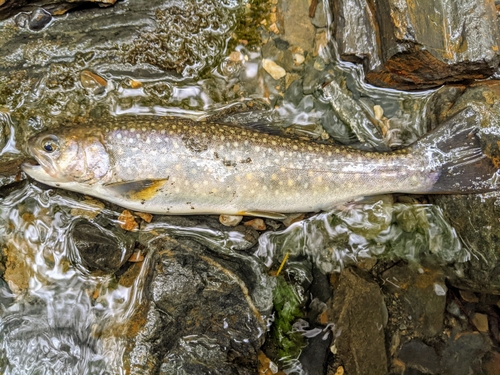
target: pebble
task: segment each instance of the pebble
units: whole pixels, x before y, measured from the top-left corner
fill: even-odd
[[[474,303],[478,303],[479,301],[479,299],[474,292],[469,291],[465,290],[460,290],[459,292],[461,297],[464,301]]]
[[[294,53],[293,58],[295,65],[299,66],[300,65],[305,61],[305,59],[304,55],[300,54],[295,54]]]
[[[45,27],[50,23],[52,19],[52,15],[48,12],[42,8],[38,8],[31,13],[28,24],[29,28],[34,31],[38,31],[43,29]]]
[[[141,251],[135,251],[130,257],[128,260],[129,262],[136,263],[144,261],[144,257],[145,258]]]
[[[265,71],[271,75],[273,79],[277,80],[285,76],[287,74],[286,73],[285,69],[280,66],[273,61],[268,59],[263,59],[262,61],[262,65]]]
[[[103,94],[107,85],[107,81],[102,77],[88,70],[83,70],[80,75],[80,81],[83,87],[85,88],[95,95]]]
[[[118,220],[119,224],[120,222],[120,227],[125,230],[130,231],[134,231],[138,229],[138,225],[134,218],[134,217],[130,211],[126,210],[125,210],[119,215]]]
[[[259,218],[256,218],[249,221],[247,221],[243,224],[246,226],[250,226],[256,230],[262,231],[267,229],[266,225],[263,219]]]
[[[374,112],[374,115],[377,120],[382,120],[384,112],[383,108],[379,105],[375,105],[373,108]]]
[[[243,216],[237,215],[224,215],[224,214],[219,216],[219,222],[224,225],[230,227],[238,225],[242,220]]]
[[[283,220],[283,224],[287,227],[294,223],[302,220],[305,216],[305,214],[301,213],[303,214],[289,214],[285,220]]]
[[[150,223],[152,221],[153,217],[153,215],[149,213],[139,212],[134,212],[135,215],[139,217],[147,223]]]
[[[229,56],[229,60],[232,62],[239,62],[243,60],[241,52],[237,51],[232,51]]]
[[[472,321],[480,333],[481,332],[487,332],[489,331],[488,318],[486,314],[478,313],[474,313],[472,317]]]

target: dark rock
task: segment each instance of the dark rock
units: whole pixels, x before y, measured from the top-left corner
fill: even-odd
[[[384,287],[403,307],[403,316],[408,318],[407,325],[411,325],[415,336],[429,338],[441,333],[443,329],[444,314],[446,302],[446,293],[445,278],[442,272],[434,268],[430,267],[421,268],[418,270],[404,264],[402,265],[396,265],[383,273]]]
[[[257,374],[258,352],[264,338],[265,322],[253,304],[248,291],[240,278],[242,271],[235,270],[227,260],[211,256],[198,244],[190,240],[176,240],[169,238],[154,240],[149,249],[158,255],[147,291],[150,304],[146,323],[137,335],[130,354],[132,374],[139,374],[146,370],[150,373],[172,374],[181,372],[192,374]],[[246,270],[247,278],[254,272]]]
[[[306,347],[302,351],[299,359],[303,367],[303,369],[307,375],[324,375],[326,367],[326,361],[329,351],[331,335],[319,334],[319,335],[309,339]]]
[[[379,46],[377,41],[376,31],[378,28],[372,10],[366,1],[347,0],[331,1],[334,20],[334,28],[333,32],[334,38],[338,44],[338,50],[341,58],[348,61],[355,62],[365,62],[368,70],[373,70],[378,68],[381,64],[380,53],[378,50]]]
[[[441,355],[441,366],[442,370],[441,374],[446,375],[465,375],[481,373],[481,363],[482,357],[491,349],[491,343],[487,336],[481,334],[476,332],[463,332],[449,339]]]
[[[94,223],[84,220],[74,221],[70,235],[71,241],[76,249],[74,263],[81,264],[90,271],[94,271],[98,270],[110,273],[117,271],[127,260],[134,250],[134,239],[119,232],[117,227],[113,231],[104,228]]]
[[[384,299],[377,284],[370,280],[359,271],[348,268],[341,273],[338,287],[335,291],[333,302],[333,321],[335,325],[335,339],[334,343],[336,351],[348,374],[360,374],[383,375],[387,374],[387,357],[385,349],[384,318]]]
[[[50,15],[61,15],[72,9],[80,6],[83,4],[98,4],[98,6],[108,6],[114,4],[117,0],[5,0],[0,2],[0,20],[6,19],[19,12],[28,12],[39,7],[43,7]]]
[[[485,78],[494,73],[498,65],[498,28],[495,9],[492,3],[481,0],[466,1],[432,0],[419,2],[419,6],[413,6],[393,0],[378,1],[375,6],[370,0],[360,1],[343,0],[334,5],[335,36],[339,43],[341,57],[351,60],[366,60],[367,78],[373,84],[404,89],[436,86],[446,82],[455,82],[463,80]]]
[[[399,359],[404,362],[406,367],[410,367],[420,371],[426,374],[437,374],[440,370],[440,359],[437,354],[435,349],[419,340],[413,340],[403,345],[398,355]]]
[[[31,14],[28,23],[28,27],[33,31],[38,31],[43,29],[44,28],[51,22],[52,18],[51,14],[45,10],[41,8],[34,10]]]

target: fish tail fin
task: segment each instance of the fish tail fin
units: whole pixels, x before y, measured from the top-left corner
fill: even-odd
[[[439,172],[436,176],[436,180],[432,188],[429,192],[435,194],[462,194],[487,192],[500,189],[498,169],[500,165],[500,158],[492,156],[491,151],[487,146],[480,122],[480,116],[471,108],[466,108],[419,141],[414,147],[425,153],[431,169]]]

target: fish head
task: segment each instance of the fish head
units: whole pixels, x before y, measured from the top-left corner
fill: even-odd
[[[104,180],[110,169],[110,158],[99,132],[87,130],[68,128],[39,134],[28,139],[28,151],[39,165],[23,164],[23,171],[36,180],[49,185],[56,186],[66,183],[74,183],[91,185]]]

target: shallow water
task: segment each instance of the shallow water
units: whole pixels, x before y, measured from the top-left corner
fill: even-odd
[[[260,45],[241,43],[237,22],[256,2],[187,1],[170,3],[178,6],[179,11],[170,13],[166,5],[156,17],[156,23],[150,24],[136,15],[128,21],[140,31],[134,35],[118,34],[117,44],[91,39],[93,47],[83,42],[70,45],[65,23],[79,27],[90,21],[71,14],[54,20],[45,31],[37,33],[15,26],[19,19],[2,21],[0,28],[7,56],[3,61],[5,81],[0,96],[0,121],[5,128],[0,159],[17,159],[23,151],[25,137],[60,122],[73,122],[86,117],[104,118],[126,114],[153,115],[176,114],[193,118],[216,114],[233,122],[252,123],[270,121],[295,133],[325,140],[331,139],[368,149],[394,147],[412,143],[432,126],[425,120],[433,91],[411,93],[373,87],[365,83],[361,67],[336,60],[334,45],[325,46],[317,56],[308,55],[294,80],[285,90],[262,69],[263,52]],[[47,374],[119,374],[127,372],[127,336],[119,328],[128,323],[144,297],[144,285],[151,266],[151,253],[138,265],[136,275],[128,286],[120,284],[112,273],[97,274],[85,268],[69,234],[79,219],[99,216],[100,225],[116,226],[119,213],[107,208],[97,207],[81,197],[44,189],[30,181],[0,198],[0,238],[7,267],[0,288],[0,368],[4,374],[42,373]],[[250,264],[261,279],[251,296],[256,307],[267,320],[274,284],[266,272],[278,266],[287,252],[294,259],[307,259],[325,272],[336,272],[349,264],[371,257],[417,261],[431,253],[441,263],[468,261],[469,252],[461,246],[454,230],[436,206],[393,202],[391,197],[380,197],[368,201],[355,203],[291,224],[287,229],[265,232],[252,250],[255,256],[240,252],[250,246],[240,232],[155,222],[140,227],[138,233],[159,233],[195,239],[210,249]],[[115,5],[117,17],[133,14],[133,4],[124,3]],[[173,53],[166,56],[147,47],[156,42],[165,43]],[[383,107],[389,130],[383,135],[384,122],[375,118],[374,105]],[[287,358],[287,373],[303,373],[300,363]],[[103,32],[117,26],[112,23],[103,27],[104,17],[97,17],[93,29]],[[14,45],[23,35],[31,38],[25,51]],[[256,34],[260,44],[270,38],[268,30]],[[184,22],[185,27],[167,28],[173,18]],[[229,113],[228,109],[237,106],[250,110],[242,113]],[[175,58],[182,48],[190,52],[181,61]],[[60,34],[62,47],[58,49],[52,37]],[[213,344],[204,338],[198,338],[206,348]],[[123,59],[110,59],[119,50]],[[21,64],[20,55],[32,57]],[[115,8],[108,8],[102,13],[113,14]],[[123,43],[128,38],[136,38],[134,43]]]

